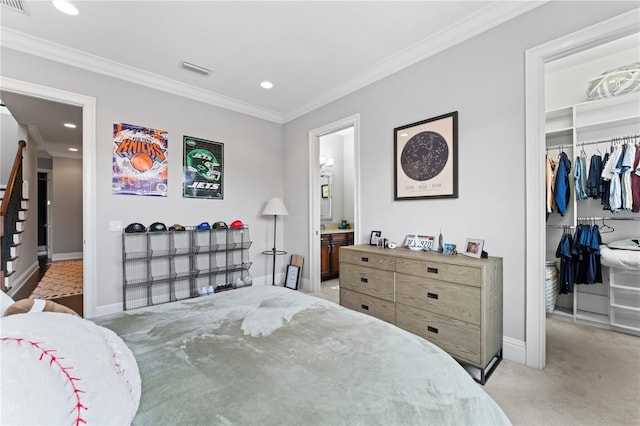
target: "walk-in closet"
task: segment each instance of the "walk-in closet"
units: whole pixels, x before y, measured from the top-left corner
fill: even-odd
[[[545,286],[547,315],[629,334],[640,335],[640,152],[640,94],[638,76],[640,72],[640,39],[637,34],[549,63],[546,68],[545,86],[546,112],[546,153],[545,157],[547,200]]]

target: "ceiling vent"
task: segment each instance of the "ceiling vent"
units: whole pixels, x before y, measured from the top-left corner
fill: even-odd
[[[28,14],[24,4],[21,0],[0,0],[0,5],[8,8],[23,14]]]

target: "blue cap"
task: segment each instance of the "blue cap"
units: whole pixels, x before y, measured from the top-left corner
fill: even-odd
[[[207,222],[203,222],[198,225],[197,225],[196,229],[200,231],[203,230],[210,230],[211,228],[209,223]]]

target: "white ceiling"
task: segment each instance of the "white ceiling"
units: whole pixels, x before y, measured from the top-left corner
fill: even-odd
[[[0,10],[2,44],[7,47],[135,82],[276,122],[283,123],[367,85],[540,5],[543,1],[72,1],[80,13],[75,17],[62,14],[48,1],[23,1],[27,14],[21,13],[4,6]],[[207,76],[180,67],[183,60],[211,69],[212,73]],[[270,90],[260,89],[259,82],[271,80],[275,87]]]

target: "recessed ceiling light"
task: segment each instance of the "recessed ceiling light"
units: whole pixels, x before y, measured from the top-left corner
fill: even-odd
[[[401,137],[405,137],[408,136],[408,133],[404,133],[400,134]]]
[[[68,148],[69,151],[76,152],[78,151],[78,148]]]
[[[69,123],[64,123],[64,126],[68,128],[76,128],[77,126],[75,124]]]
[[[265,89],[269,89],[273,88],[273,83],[269,81],[264,81],[260,83],[260,86]]]
[[[74,5],[67,1],[63,0],[55,0],[53,1],[52,2],[54,7],[60,11],[66,14],[74,16],[79,14],[78,10]]]

